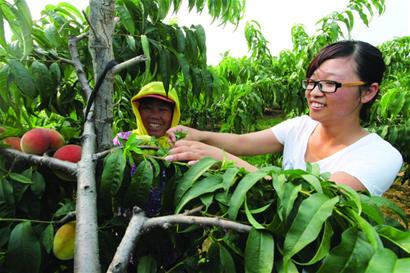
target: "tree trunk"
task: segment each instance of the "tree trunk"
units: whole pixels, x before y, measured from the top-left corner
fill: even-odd
[[[112,43],[112,37],[115,25],[114,20],[115,4],[115,0],[90,0],[90,15],[89,48],[92,58],[94,74],[94,82],[96,82],[99,76],[104,70],[108,62],[114,59]],[[95,99],[94,106],[94,114],[97,143],[97,151],[102,151],[112,147],[112,135],[113,107],[112,97],[113,89],[113,77],[111,73],[108,73],[106,78],[102,84]]]

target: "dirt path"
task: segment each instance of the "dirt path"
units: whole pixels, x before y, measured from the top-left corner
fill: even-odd
[[[409,221],[410,219],[410,181],[408,180],[403,183],[399,180],[396,180],[396,181],[391,187],[383,196],[390,200],[391,200],[397,204],[397,205],[403,209],[408,218]]]

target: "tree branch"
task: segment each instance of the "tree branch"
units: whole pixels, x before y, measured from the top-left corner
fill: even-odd
[[[84,126],[81,161],[78,164],[77,187],[76,210],[76,234],[75,245],[74,272],[83,273],[89,272],[98,273],[101,271],[99,258],[98,243],[97,199],[96,178],[96,164],[92,157],[95,152],[96,138],[93,121],[87,120]]]
[[[122,148],[120,147],[115,147],[110,149],[94,154],[93,157],[94,160],[98,160],[103,158],[115,150]]]
[[[74,271],[79,273],[88,272],[98,273],[101,271],[100,266],[98,247],[98,232],[97,209],[97,204],[96,197],[97,193],[96,186],[96,164],[92,157],[96,148],[96,137],[94,123],[86,117],[86,121],[84,125],[82,149],[82,154],[80,162],[78,164],[76,210],[76,231],[75,248]],[[87,102],[92,92],[77,49],[77,42],[85,37],[89,34],[84,34],[77,37],[73,37],[69,39],[69,49],[76,71],[79,80],[83,91],[83,94]],[[93,107],[90,112],[92,113]]]
[[[147,58],[145,55],[142,55],[138,56],[123,62],[114,66],[111,71],[110,73],[115,74],[119,73],[121,71],[126,68],[136,64],[147,60]]]
[[[146,220],[143,226],[143,232],[152,228],[158,226],[165,228],[167,228],[171,225],[182,224],[197,224],[203,226],[216,226],[220,227],[224,229],[231,229],[240,232],[249,232],[251,228],[250,226],[232,221],[216,217],[192,216],[181,214],[173,215],[163,216],[151,218]]]
[[[77,45],[78,41],[79,41],[87,37],[86,33],[79,36],[70,38],[68,44],[69,50],[72,58],[72,62],[76,70],[77,75],[83,91],[83,95],[87,101],[92,92],[92,90],[90,86],[85,72],[82,64],[80,60],[80,57],[78,52]]]
[[[142,210],[138,207],[134,207],[132,216],[129,224],[111,263],[106,273],[122,273],[127,272],[127,269],[130,257],[139,237],[145,232],[155,227],[161,227],[165,229],[171,225],[184,224],[197,224],[203,226],[217,226],[225,229],[229,229],[241,232],[248,232],[251,230],[251,226],[220,218],[214,217],[192,216],[186,214],[197,212],[197,209],[181,214],[155,217],[153,218],[147,218]]]
[[[124,235],[119,245],[111,263],[107,271],[107,272],[111,273],[126,272],[131,254],[139,237],[142,233],[141,231],[142,227],[146,220],[145,213],[139,207],[133,207],[133,215],[126,230]]]
[[[51,168],[49,169],[57,170],[69,173],[73,175],[76,175],[78,168],[78,164],[67,161],[60,160],[46,155],[42,156],[31,154],[24,153],[17,150],[8,148],[3,148],[5,149],[0,149],[0,154],[1,154],[7,157],[28,162],[32,164],[45,166]]]

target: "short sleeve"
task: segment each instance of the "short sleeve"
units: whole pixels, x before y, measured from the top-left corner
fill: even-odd
[[[284,144],[290,133],[295,130],[298,126],[303,120],[303,116],[299,117],[298,117],[286,120],[278,124],[271,128],[271,129],[273,133],[277,139],[281,144]]]
[[[373,149],[373,151],[367,151],[367,153],[363,153],[352,160],[340,170],[356,177],[371,194],[380,196],[392,185],[400,170],[403,163],[402,155],[393,147],[388,143],[385,145],[380,145],[377,149]]]

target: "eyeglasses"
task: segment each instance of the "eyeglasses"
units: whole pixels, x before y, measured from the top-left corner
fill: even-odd
[[[336,92],[337,89],[341,87],[348,87],[361,86],[366,85],[366,83],[361,81],[346,83],[342,83],[330,80],[321,80],[317,81],[310,79],[303,79],[302,82],[302,87],[307,90],[309,91],[313,90],[317,85],[319,89],[319,90],[324,93],[332,93]]]

